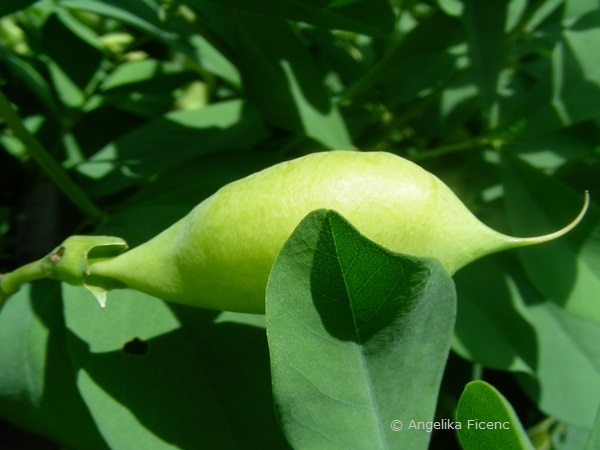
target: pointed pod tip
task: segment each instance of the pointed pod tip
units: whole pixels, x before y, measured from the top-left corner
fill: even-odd
[[[551,241],[563,236],[575,228],[583,219],[590,205],[590,195],[588,190],[586,190],[584,196],[584,203],[578,215],[566,226],[554,232],[544,235],[526,238],[512,238],[513,247],[518,247],[543,243]]]

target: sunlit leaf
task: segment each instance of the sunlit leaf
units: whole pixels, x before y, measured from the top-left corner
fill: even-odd
[[[266,314],[275,401],[281,423],[291,445],[297,448],[425,448],[429,440],[429,433],[409,430],[410,421],[432,421],[437,399],[437,391],[444,368],[454,322],[455,296],[452,281],[437,261],[391,253],[363,237],[344,219],[333,211],[320,210],[310,214],[301,222],[283,248],[274,265],[267,288]],[[402,421],[406,429],[398,431],[398,421]]]

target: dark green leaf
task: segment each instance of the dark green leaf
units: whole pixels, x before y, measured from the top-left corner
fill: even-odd
[[[564,125],[569,125],[590,119],[598,120],[597,115],[592,113],[600,98],[600,83],[598,79],[600,72],[594,56],[600,43],[600,13],[597,8],[590,9],[590,5],[586,5],[580,10],[575,7],[566,12],[565,22],[570,26],[564,31],[562,41],[556,47],[552,56],[554,87],[553,105]],[[579,6],[585,5],[581,2]]]
[[[65,105],[72,107],[81,107],[86,99],[85,91],[99,69],[103,56],[99,49],[82,39],[66,25],[71,25],[74,20],[62,19],[68,15],[64,13],[60,15],[52,15],[46,21],[42,30],[42,40],[44,47],[44,53],[51,59],[47,61],[54,85],[59,97]],[[69,51],[64,50],[69,47]]]
[[[600,10],[596,9],[569,21],[570,28],[564,31],[562,40],[556,47],[552,55],[553,75],[553,95],[552,104],[563,125],[571,125],[590,119],[600,123],[598,119],[600,112],[600,68],[597,63],[597,50],[600,43]]]
[[[363,76],[350,86],[344,94],[344,98],[354,98],[365,94],[372,95],[372,90],[378,83],[385,83],[387,93],[384,102],[397,103],[406,93],[403,87],[406,78],[409,85],[414,84],[422,88],[426,81],[418,79],[424,70],[426,79],[430,70],[436,72],[437,67],[429,67],[434,56],[440,58],[434,65],[443,64],[447,67],[447,72],[435,81],[439,82],[449,76],[456,70],[454,66],[455,56],[451,58],[452,62],[445,61],[447,49],[458,42],[463,33],[458,20],[441,13],[436,13],[424,19],[416,26],[405,32],[392,35],[386,42],[386,48],[382,55],[373,62]],[[390,100],[387,95],[394,95]],[[413,90],[412,95],[419,94]],[[440,32],[443,28],[444,34]]]
[[[425,448],[431,435],[426,432],[407,429],[412,421],[432,421],[455,318],[455,295],[452,280],[437,261],[392,253],[366,239],[338,214],[332,211],[319,210],[308,215],[298,226],[276,259],[267,288],[266,314],[275,401],[282,426],[292,446],[299,448]],[[397,419],[404,423],[404,431],[393,431],[399,426]]]
[[[117,0],[60,0],[60,6],[69,9],[87,11],[106,17],[110,17],[131,25],[145,32],[162,40],[167,43],[175,43],[179,42],[175,33],[164,25],[160,20],[159,11],[160,7],[159,3],[153,0],[139,1],[130,1],[124,2]]]
[[[50,112],[58,116],[59,107],[56,100],[55,96],[49,83],[30,62],[14,54],[2,46],[0,46],[0,60],[6,66],[6,70],[16,79],[18,79],[25,83],[31,91]]]
[[[221,48],[215,48],[213,44],[195,29],[193,24],[188,23],[176,14],[172,14],[164,19],[163,14],[168,8],[162,8],[166,5],[150,0],[139,2],[123,2],[116,0],[64,0],[60,2],[61,6],[74,10],[88,11],[104,17],[109,17],[130,25],[161,41],[170,47],[186,55],[200,65],[202,69],[216,74],[236,85],[239,85],[239,75],[236,69],[224,54],[220,52]]]
[[[0,5],[0,17],[7,15],[20,10],[24,9],[35,2],[37,0],[4,0]]]
[[[103,148],[87,161],[78,166],[78,171],[97,181],[91,189],[94,195],[104,195],[118,191],[141,181],[150,176],[164,171],[200,155],[219,151],[248,149],[264,137],[265,129],[260,117],[256,111],[239,100],[234,100],[210,105],[203,108],[171,112],[138,128]]]
[[[507,151],[514,153],[531,165],[547,173],[552,173],[557,169],[571,161],[580,159],[590,155],[596,140],[595,131],[593,125],[587,123],[576,126],[549,131],[533,130],[532,134],[516,141],[508,146]]]
[[[480,93],[484,112],[488,117],[488,122],[491,127],[495,126],[497,121],[496,100],[499,75],[504,65],[505,51],[505,41],[504,36],[506,17],[506,2],[502,0],[495,0],[484,2],[473,0],[466,0],[463,15],[463,20],[466,26],[471,64]]]
[[[484,366],[496,369],[514,371],[530,396],[542,411],[577,427],[590,429],[600,400],[600,348],[596,343],[600,341],[600,326],[592,321],[580,318],[543,299],[515,269],[512,261],[499,266],[490,260],[477,262],[456,273],[456,279],[459,298],[455,340],[452,347],[459,354]]]
[[[101,101],[103,106],[108,104],[120,109],[148,118],[155,118],[171,111],[176,103],[176,92],[184,86],[197,80],[197,75],[191,72],[182,72],[174,69],[171,64],[165,64],[153,59],[149,58],[139,61],[132,61],[121,64],[108,76],[104,80],[101,87]]]
[[[598,29],[600,18],[595,1],[587,2],[568,2],[561,16],[554,14],[554,18],[540,41],[536,43],[535,52],[549,53],[550,58],[536,59],[534,66],[539,81],[529,89],[529,94],[523,96],[523,107],[516,113],[520,118],[528,122],[527,130],[541,132],[547,130],[554,130],[588,121],[597,121],[600,89],[598,81],[598,69],[593,56],[600,40]],[[540,8],[544,14],[552,12],[552,8],[558,9],[560,2],[551,2],[551,9]]]
[[[237,12],[234,16],[238,34],[242,78],[247,95],[256,107],[260,109],[268,121],[289,131],[310,137],[333,149],[351,149],[352,145],[343,120],[325,85],[324,79],[325,75],[315,64],[307,48],[287,23],[279,19],[261,17]]]
[[[327,28],[347,30],[374,36],[384,36],[392,30],[394,19],[393,11],[387,1],[379,0],[267,0],[257,0],[250,2],[242,0],[193,0],[190,2],[201,10],[203,3],[211,3],[257,14],[269,16],[287,20],[300,21]]]
[[[464,357],[490,368],[535,373],[536,361],[536,347],[532,346],[532,342],[536,342],[536,332],[530,321],[528,311],[521,298],[514,290],[510,279],[494,261],[486,258],[460,270],[455,276],[459,301],[453,349]]]
[[[590,429],[593,425],[600,399],[600,349],[597,344],[600,340],[600,327],[598,323],[578,317],[550,303],[541,303],[530,307],[531,322],[535,324],[538,333],[539,349],[535,377],[524,374],[518,374],[518,379],[540,410],[551,416],[556,417],[579,428]],[[528,298],[534,298],[533,293],[529,293]]]

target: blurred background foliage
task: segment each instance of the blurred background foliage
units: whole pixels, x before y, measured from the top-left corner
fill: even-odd
[[[481,376],[505,391],[538,448],[584,449],[600,402],[600,211],[597,205],[600,159],[600,3],[596,0],[429,0],[218,0],[53,0],[3,0],[0,11],[0,117],[0,273],[42,256],[69,234],[113,233],[135,246],[156,234],[226,183],[277,162],[316,151],[341,148],[391,152],[413,160],[442,178],[480,219],[500,231],[521,235],[551,232],[567,223],[580,208],[585,189],[591,192],[592,205],[582,225],[569,236],[546,246],[490,257],[456,274],[459,300],[455,338],[439,400],[439,417],[451,417],[464,384]],[[78,300],[83,295],[50,283],[36,283],[21,292],[0,315],[0,414],[11,422],[69,448],[160,448],[159,442],[187,448],[202,448],[192,437],[204,423],[204,448],[278,448],[286,446],[271,407],[268,355],[261,318],[191,310],[132,293],[118,293],[128,302],[113,301],[116,324],[90,313],[96,305]],[[193,400],[209,406],[191,425],[161,418],[167,405],[180,398],[192,399],[180,409],[194,417]],[[137,337],[168,350],[170,359],[131,357],[124,344]],[[143,379],[152,396],[142,403],[124,387]],[[457,448],[455,440],[442,432],[432,434],[432,448]],[[0,435],[0,448],[10,438]]]

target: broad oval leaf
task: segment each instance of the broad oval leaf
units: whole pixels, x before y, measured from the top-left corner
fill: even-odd
[[[455,317],[455,292],[453,282],[440,263],[433,259],[417,258],[393,253],[368,240],[335,211],[319,210],[307,215],[284,246],[274,264],[267,287],[266,316],[275,402],[280,422],[291,445],[296,448],[352,448],[356,449],[399,448],[426,448],[430,437],[426,431],[408,429],[412,421],[432,421],[436,406],[439,386],[447,358]]]

